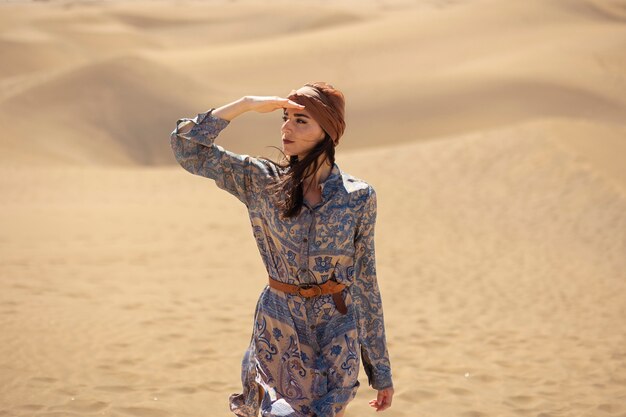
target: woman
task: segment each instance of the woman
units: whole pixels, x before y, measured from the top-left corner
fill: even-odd
[[[369,404],[379,412],[390,407],[394,391],[386,342],[382,305],[375,270],[374,234],[376,214],[376,195],[371,185],[340,170],[334,159],[335,149],[345,128],[343,94],[328,84],[319,82],[305,85],[286,97],[249,96],[197,115],[194,119],[180,118],[171,136],[171,145],[178,162],[189,172],[213,179],[218,187],[231,193],[246,205],[258,247],[269,276],[257,303],[251,340],[242,362],[243,393],[230,395],[230,408],[237,416],[256,417],[261,410],[262,416],[324,417],[343,416],[347,404],[355,397],[358,387],[359,363],[363,363],[370,384],[379,394]],[[283,110],[282,142],[285,159],[283,163],[233,153],[215,144],[216,137],[234,118],[248,111],[265,112]]]

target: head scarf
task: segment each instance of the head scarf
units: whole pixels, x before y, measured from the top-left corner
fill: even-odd
[[[342,93],[327,83],[319,82],[315,83],[308,83],[296,90],[292,90],[288,98],[297,103],[305,106],[305,108],[320,125],[323,130],[330,136],[336,147],[340,138],[343,134],[345,129],[344,112],[344,97]]]

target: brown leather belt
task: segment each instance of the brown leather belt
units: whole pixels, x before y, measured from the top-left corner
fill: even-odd
[[[310,298],[322,295],[331,294],[337,310],[342,314],[346,314],[347,310],[341,292],[346,286],[333,280],[329,280],[321,284],[311,284],[307,283],[299,284],[290,284],[278,281],[269,276],[269,286],[275,289],[291,294],[299,295],[306,298]]]

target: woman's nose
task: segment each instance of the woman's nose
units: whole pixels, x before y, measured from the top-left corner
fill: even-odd
[[[289,119],[282,124],[281,130],[285,131],[290,130],[291,130],[291,125]]]

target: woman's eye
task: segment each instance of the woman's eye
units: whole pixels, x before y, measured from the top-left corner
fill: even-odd
[[[297,120],[296,118],[296,123],[301,124],[305,124],[307,123],[306,120],[299,118]],[[286,122],[287,121],[289,120],[289,117],[285,115],[283,117],[282,115],[282,120]]]

